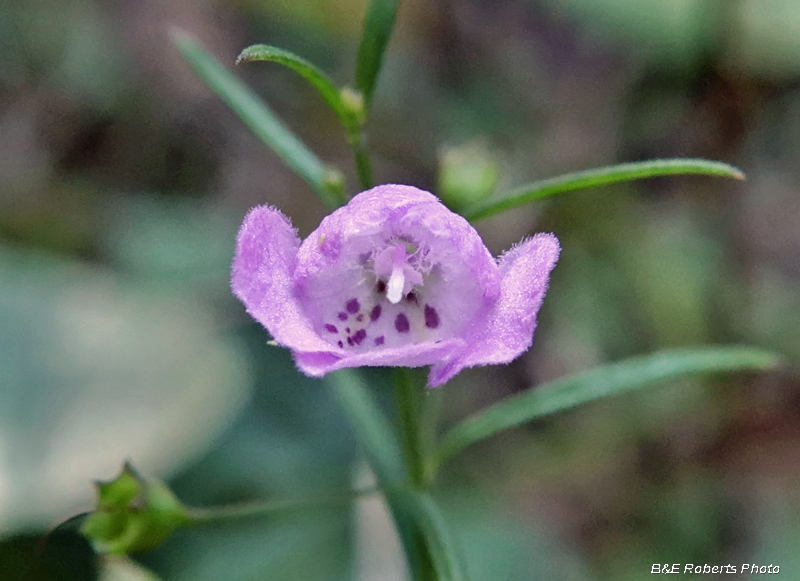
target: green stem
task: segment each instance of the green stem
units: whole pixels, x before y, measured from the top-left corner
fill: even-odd
[[[283,499],[267,501],[257,501],[225,506],[205,508],[187,508],[187,514],[189,521],[189,526],[194,526],[223,523],[232,520],[248,518],[269,516],[279,512],[316,508],[325,506],[345,504],[362,497],[380,493],[381,489],[376,487],[359,490],[355,490],[325,497],[302,499]]]
[[[348,131],[348,139],[354,154],[356,170],[360,186],[363,192],[373,187],[374,183],[373,173],[370,159],[366,148],[364,145],[364,138],[363,133],[360,128]]]
[[[421,490],[425,488],[425,466],[424,453],[421,436],[421,424],[420,419],[421,413],[421,395],[415,383],[411,370],[407,368],[395,368],[395,393],[398,417],[405,463],[409,477],[410,484],[413,488]]]
[[[444,390],[440,389],[431,389],[424,392],[423,396],[425,401],[421,411],[420,428],[421,437],[424,453],[423,479],[425,489],[428,489],[433,483],[435,479],[438,467],[436,461],[435,450],[437,446],[437,431],[439,419],[443,405],[444,397]]]
[[[410,368],[395,368],[395,394],[400,432],[405,463],[410,487],[423,492],[428,486],[426,475],[426,448],[423,441],[422,410],[422,399],[424,387],[415,380],[415,375]],[[413,577],[415,581],[438,581],[438,576],[425,538],[420,531],[415,531],[414,540],[419,558],[413,564]]]
[[[374,183],[373,173],[369,157],[366,150],[363,146],[363,144],[360,140],[353,148],[355,159],[357,173],[362,190],[367,190],[373,187]]]

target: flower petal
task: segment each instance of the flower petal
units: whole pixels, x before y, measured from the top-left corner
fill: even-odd
[[[437,362],[451,358],[466,347],[467,343],[463,339],[453,338],[434,343],[428,342],[408,345],[376,351],[352,354],[341,356],[330,351],[310,352],[302,352],[294,351],[295,362],[300,370],[307,375],[314,377],[320,377],[329,372],[339,369],[366,366],[390,366],[419,367],[433,364]]]
[[[550,273],[555,265],[560,251],[559,243],[553,234],[538,234],[511,249],[501,257],[499,267],[502,278],[499,298],[485,318],[472,324],[461,335],[470,344],[465,351],[456,355],[453,360],[434,363],[429,376],[429,386],[434,387],[443,384],[465,368],[480,365],[500,364],[510,362],[531,346],[536,322],[536,316],[546,292]]]
[[[317,333],[329,342],[329,351],[337,353],[336,344],[350,352],[372,348],[373,353],[388,348],[429,341],[434,342],[460,336],[460,332],[475,318],[483,318],[499,294],[501,276],[496,262],[484,245],[477,231],[462,217],[450,211],[431,194],[410,186],[383,185],[357,195],[347,204],[323,219],[320,225],[299,247],[294,275],[296,295]],[[367,317],[376,304],[382,308],[380,318],[366,328],[367,322],[345,326],[344,321],[352,322],[352,315]],[[345,337],[363,325],[369,335],[366,342],[351,345]],[[352,303],[356,306],[352,314],[344,307]],[[417,285],[414,295],[407,295]]]
[[[232,268],[232,291],[244,304],[248,313],[269,330],[276,342],[293,350],[315,351],[320,350],[331,350],[331,346],[318,336],[294,295],[292,276],[300,241],[290,221],[279,211],[268,206],[257,206],[248,213],[238,234],[236,253]]]

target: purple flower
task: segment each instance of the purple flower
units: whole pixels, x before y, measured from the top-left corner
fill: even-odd
[[[429,386],[440,386],[468,366],[508,363],[531,347],[537,313],[547,288],[549,275],[559,255],[559,243],[552,234],[539,234],[513,247],[496,262],[484,245],[476,230],[462,217],[451,212],[431,194],[406,185],[383,185],[362,193],[324,219],[302,244],[289,220],[275,208],[261,206],[251,209],[239,232],[232,276],[232,290],[246,307],[249,314],[266,327],[277,343],[290,349],[301,372],[318,378],[335,369],[363,366],[431,366]]]

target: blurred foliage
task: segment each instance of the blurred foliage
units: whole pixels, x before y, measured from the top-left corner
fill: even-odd
[[[267,345],[265,331],[250,322],[228,292],[228,272],[237,224],[248,207],[269,202],[289,214],[305,236],[326,212],[312,193],[197,81],[168,42],[167,27],[179,26],[197,36],[221,62],[231,65],[242,47],[263,42],[283,46],[311,60],[340,85],[350,81],[365,3],[350,0],[294,2],[61,2],[0,3],[0,533],[0,579],[28,579],[35,569],[55,579],[92,578],[99,567],[103,579],[176,579],[369,579],[356,545],[382,537],[364,502],[179,533],[139,561],[94,560],[78,536],[66,532],[42,545],[42,534],[54,519],[89,508],[92,479],[110,477],[127,456],[153,477],[166,478],[181,501],[193,506],[339,492],[352,486],[358,457],[351,434],[324,384],[298,376],[287,353]],[[668,178],[571,194],[481,223],[488,246],[498,253],[536,230],[554,231],[564,246],[530,354],[506,368],[472,370],[442,389],[446,425],[500,397],[602,362],[663,348],[708,343],[751,343],[780,350],[796,364],[800,355],[800,180],[799,3],[789,0],[722,2],[710,0],[502,0],[403,1],[367,126],[377,182],[403,182],[435,190],[438,148],[478,140],[499,166],[499,191],[541,177],[616,162],[681,155],[720,159],[743,168],[749,180],[742,184],[699,178]],[[653,562],[773,561],[790,575],[797,543],[800,401],[796,376],[774,374],[682,383],[597,404],[534,423],[477,446],[447,469],[440,495],[477,579],[640,579]],[[276,67],[241,67],[234,72],[266,99],[323,161],[343,169],[353,190],[357,179],[336,118],[301,79]],[[468,496],[458,492],[468,482],[479,487]]]
[[[747,0],[728,2],[713,0],[544,0],[542,3],[571,16],[589,31],[597,35],[618,38],[638,48],[641,57],[672,69],[689,69],[696,66],[712,55],[728,65],[754,75],[788,79],[800,73],[800,44],[797,33],[800,16],[800,6],[792,0]]]

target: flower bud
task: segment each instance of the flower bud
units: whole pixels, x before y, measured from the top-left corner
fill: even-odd
[[[460,210],[481,200],[490,194],[496,186],[499,176],[499,164],[489,151],[484,141],[480,140],[474,140],[458,146],[446,148],[440,153],[438,175],[438,192],[446,204],[453,209]]]
[[[340,92],[341,99],[344,106],[360,126],[364,124],[366,120],[366,114],[363,96],[361,93],[348,87],[344,87]]]
[[[117,479],[106,482],[96,482],[98,497],[97,508],[88,516],[81,529],[82,534],[88,538],[98,552],[109,554],[122,554],[149,549],[158,545],[172,533],[175,529],[189,524],[189,518],[185,509],[164,484],[157,481],[145,481],[134,470],[130,464],[126,463]]]

